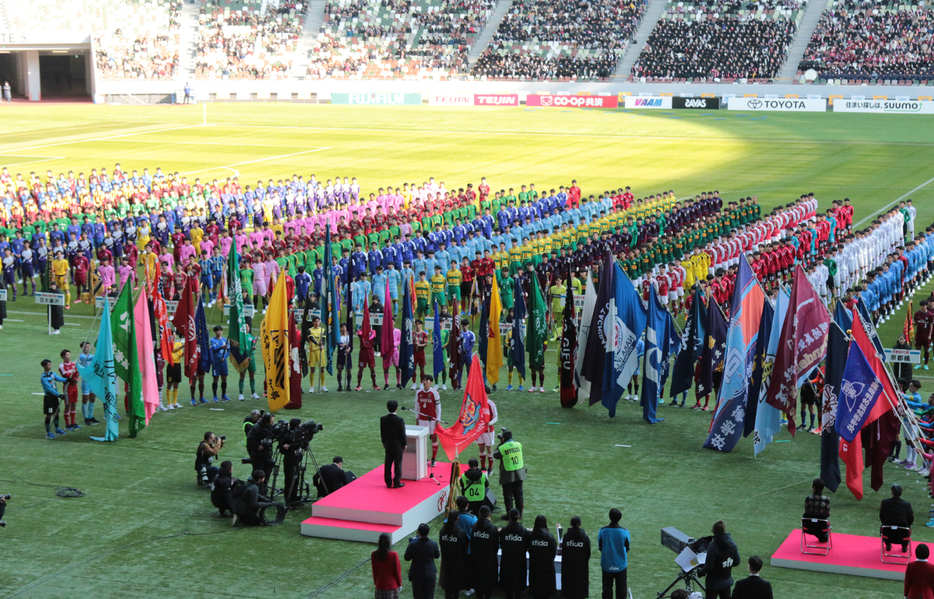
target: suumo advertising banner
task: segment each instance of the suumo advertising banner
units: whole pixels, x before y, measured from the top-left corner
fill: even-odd
[[[743,98],[735,97],[729,99],[728,106],[728,110],[738,110],[758,112],[765,111],[808,112],[825,112],[827,105],[827,99],[810,99],[788,98],[783,99],[755,98]]]
[[[519,106],[519,98],[518,94],[474,94],[473,99],[473,104],[476,106]]]
[[[567,107],[590,108],[618,108],[618,98],[615,96],[574,96],[552,95],[545,95],[529,94],[526,99],[526,105],[532,107]]]
[[[469,93],[456,93],[454,94],[432,94],[429,98],[429,105],[436,106],[474,106],[473,94]]]
[[[345,105],[422,105],[422,97],[420,93],[395,93],[374,92],[370,93],[331,93],[331,103]]]
[[[833,105],[833,112],[872,113],[917,114],[934,114],[934,101],[910,100],[846,100],[836,99]]]
[[[700,109],[715,110],[720,108],[720,98],[716,97],[702,97],[698,98],[674,97],[672,100],[672,107],[675,109]]]
[[[625,108],[630,109],[672,109],[673,102],[673,98],[669,96],[653,97],[641,97],[627,96],[625,99]]]

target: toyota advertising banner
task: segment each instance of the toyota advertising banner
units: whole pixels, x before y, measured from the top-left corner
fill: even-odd
[[[854,99],[846,100],[837,99],[833,105],[833,112],[870,113],[915,114],[934,114],[934,101],[910,100],[858,100]]]
[[[478,106],[514,106],[518,107],[520,105],[518,94],[473,94],[473,105]]]
[[[526,99],[526,105],[530,107],[568,107],[591,108],[618,108],[618,100],[617,96],[579,96],[547,95],[529,94]]]
[[[436,106],[474,106],[474,101],[473,94],[469,93],[455,93],[453,94],[432,94],[429,98],[429,105]]]
[[[668,96],[641,97],[625,96],[625,109],[672,109],[672,97]]]
[[[788,98],[783,99],[769,98],[744,98],[734,97],[729,99],[728,110],[738,110],[758,112],[773,111],[798,112],[826,112],[827,99],[810,99]]]
[[[422,105],[422,97],[420,93],[392,93],[375,92],[371,93],[331,93],[331,104],[350,105]]]
[[[720,108],[720,98],[714,97],[701,97],[697,98],[681,97],[674,97],[672,100],[672,107],[675,109],[700,109],[715,110]]]

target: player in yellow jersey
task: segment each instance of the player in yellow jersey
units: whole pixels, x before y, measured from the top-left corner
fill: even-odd
[[[68,307],[71,303],[71,296],[68,278],[69,268],[69,261],[65,259],[62,251],[58,251],[55,255],[56,256],[53,260],[51,266],[55,284],[59,291],[65,293],[65,306]]]
[[[461,299],[461,290],[462,276],[457,264],[457,260],[452,260],[450,269],[446,272],[446,281],[448,289],[448,298],[451,314],[459,314]]]
[[[434,267],[434,274],[430,280],[431,303],[437,305],[437,309],[440,310],[443,306],[447,305],[446,292],[446,280],[442,272],[440,264]]]
[[[415,293],[417,305],[416,311],[417,318],[424,319],[428,312],[430,293],[430,284],[426,277],[425,271],[423,271],[419,273],[419,278],[414,284]]]
[[[192,245],[196,251],[196,256],[200,256],[201,254],[200,244],[204,236],[204,232],[199,225],[197,220],[195,220],[193,225],[189,232],[190,237]]]

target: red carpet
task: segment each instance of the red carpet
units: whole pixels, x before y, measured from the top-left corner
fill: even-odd
[[[904,580],[905,565],[888,564],[881,562],[881,538],[832,533],[832,547],[827,556],[801,554],[800,546],[801,530],[796,528],[786,539],[771,558],[771,566],[779,567],[896,580]],[[809,541],[814,545],[814,537],[809,537]],[[899,554],[900,547],[895,546],[895,552]]]
[[[388,489],[383,480],[383,465],[359,478],[349,485],[316,502],[312,508],[313,516],[302,522],[302,535],[376,543],[380,533],[387,532],[392,535],[394,543],[415,531],[419,523],[429,521],[441,513],[448,499],[450,464],[440,464],[435,470],[436,482],[429,478],[416,481],[403,481],[406,485],[400,489]]]

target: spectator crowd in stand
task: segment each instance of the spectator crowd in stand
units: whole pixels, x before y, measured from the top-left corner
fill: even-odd
[[[797,26],[793,17],[801,7],[796,0],[785,0],[781,2],[748,2],[724,1],[700,4],[686,3],[672,8],[655,26],[632,71],[633,77],[651,77],[655,79],[770,79],[777,75],[787,56],[787,50],[794,37]]]
[[[562,78],[603,79],[612,75],[643,16],[646,3],[605,0],[590,3],[583,0],[517,0],[498,28],[490,46],[485,50],[472,71],[475,76],[494,78],[524,79],[558,79]]]
[[[799,65],[799,70],[815,69],[825,78],[896,79],[924,79],[934,77],[934,11],[923,6],[899,7],[893,10],[886,10],[874,2],[844,1],[834,3],[834,8],[824,12]]]

